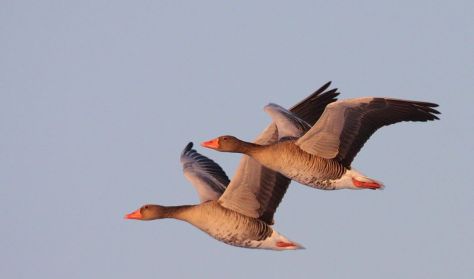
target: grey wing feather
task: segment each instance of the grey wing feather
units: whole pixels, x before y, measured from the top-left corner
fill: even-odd
[[[384,98],[364,97],[366,98],[349,99],[335,102],[327,106],[317,123],[301,138],[296,143],[300,148],[309,153],[317,155],[327,159],[337,159],[344,165],[348,167],[365,143],[376,130],[384,126],[403,121],[428,121],[438,119],[436,115],[440,113],[433,108],[439,105],[432,103]]]
[[[233,210],[250,217],[257,218],[269,224],[273,224],[273,216],[283,197],[291,181],[291,180],[280,174],[264,167],[254,159],[244,155],[240,162],[235,175],[224,193],[219,200],[222,206]],[[322,113],[326,105],[336,100],[335,97],[339,94],[334,90],[326,91],[330,83],[328,83],[293,107],[290,111],[310,124],[314,124]],[[278,130],[276,125],[273,121],[257,138],[254,142],[258,144],[270,144],[278,141]]]
[[[212,160],[202,155],[192,148],[194,143],[190,142],[184,149],[180,158],[183,169],[183,174],[191,183],[196,188],[201,202],[212,200],[217,200],[225,190],[229,182],[229,180],[226,174],[220,166]]]
[[[302,136],[307,131],[311,128],[311,126],[291,112],[276,104],[271,103],[264,107],[265,112],[267,112],[271,117],[273,121],[277,126],[278,134],[279,139],[287,137],[291,137],[298,138]]]

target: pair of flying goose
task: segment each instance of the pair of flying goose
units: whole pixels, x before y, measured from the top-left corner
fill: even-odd
[[[128,219],[149,220],[165,218],[174,218],[188,222],[220,241],[234,246],[278,250],[291,250],[304,248],[299,244],[290,240],[273,229],[273,216],[289,185],[292,180],[315,188],[327,190],[342,189],[382,189],[384,184],[362,174],[351,167],[351,162],[367,140],[380,127],[403,121],[428,121],[438,119],[434,103],[371,97],[351,99],[336,101],[339,94],[336,89],[327,90],[330,85],[330,81],[312,94],[288,110],[274,104],[266,105],[265,110],[273,120],[252,144],[228,135],[222,136],[202,143],[202,146],[220,151],[242,153],[248,156],[243,156],[231,182],[219,165],[192,149],[193,144],[189,143],[180,156],[184,174],[197,190],[201,203],[196,205],[169,206],[145,205],[124,217]]]

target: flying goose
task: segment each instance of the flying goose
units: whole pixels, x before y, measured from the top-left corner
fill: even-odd
[[[124,217],[128,219],[149,220],[168,218],[172,218],[188,222],[218,240],[230,245],[248,248],[255,248],[277,250],[292,250],[304,248],[299,244],[290,240],[273,229],[273,216],[285,193],[291,180],[276,172],[264,167],[255,160],[247,156],[243,156],[232,180],[225,188],[228,180],[224,172],[216,163],[192,149],[192,142],[186,146],[181,156],[181,161],[185,175],[197,189],[201,203],[196,205],[164,206],[147,204]],[[335,89],[326,91],[330,83],[329,82],[304,100],[293,107],[290,111],[308,122],[313,124],[320,116],[326,105],[336,100],[337,93]],[[271,123],[260,135],[255,141],[258,144],[272,144],[278,140],[278,131],[275,123]]]
[[[249,143],[229,135],[219,137],[202,143],[202,146],[220,151],[242,153],[250,156],[266,167],[282,174],[302,184],[324,190],[347,189],[383,189],[382,183],[366,176],[351,167],[353,159],[373,133],[381,127],[403,121],[429,121],[439,119],[436,115],[440,113],[435,109],[438,105],[434,103],[374,97],[349,99],[333,102],[327,106],[318,121],[308,130],[310,125],[293,113],[275,104],[266,105],[265,109],[270,115],[278,128],[280,139],[272,144]]]

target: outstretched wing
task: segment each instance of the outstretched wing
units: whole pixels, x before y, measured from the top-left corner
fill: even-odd
[[[226,190],[219,200],[222,206],[233,210],[250,217],[257,218],[269,224],[273,224],[273,216],[285,193],[291,180],[280,174],[264,167],[255,160],[245,155],[243,155],[237,170],[231,182]],[[325,91],[329,85],[329,82],[321,88],[293,107],[291,111],[299,117],[311,125],[318,119],[327,104],[336,101],[335,97],[339,94],[335,90]],[[259,136],[254,143],[263,144],[270,144],[278,141],[278,129],[273,121]]]
[[[201,202],[212,200],[217,200],[224,192],[227,186],[230,182],[226,174],[220,166],[212,160],[202,155],[192,148],[194,143],[190,142],[184,149],[180,158],[183,169],[183,174],[191,183],[197,191]]]
[[[381,127],[403,121],[428,121],[438,119],[436,115],[440,113],[435,109],[438,105],[433,103],[385,98],[366,97],[364,98],[349,99],[335,102],[327,106],[324,112],[318,121],[305,135],[298,139],[296,143],[300,148],[309,153],[320,156],[327,159],[331,159],[335,158],[348,168],[354,158],[372,134]]]

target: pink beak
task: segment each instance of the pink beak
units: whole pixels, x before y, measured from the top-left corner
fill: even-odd
[[[143,219],[143,217],[140,211],[140,209],[137,210],[131,213],[127,214],[126,214],[124,218],[127,219]]]
[[[215,149],[219,148],[219,138],[217,138],[207,141],[201,143],[201,146],[213,149]]]

